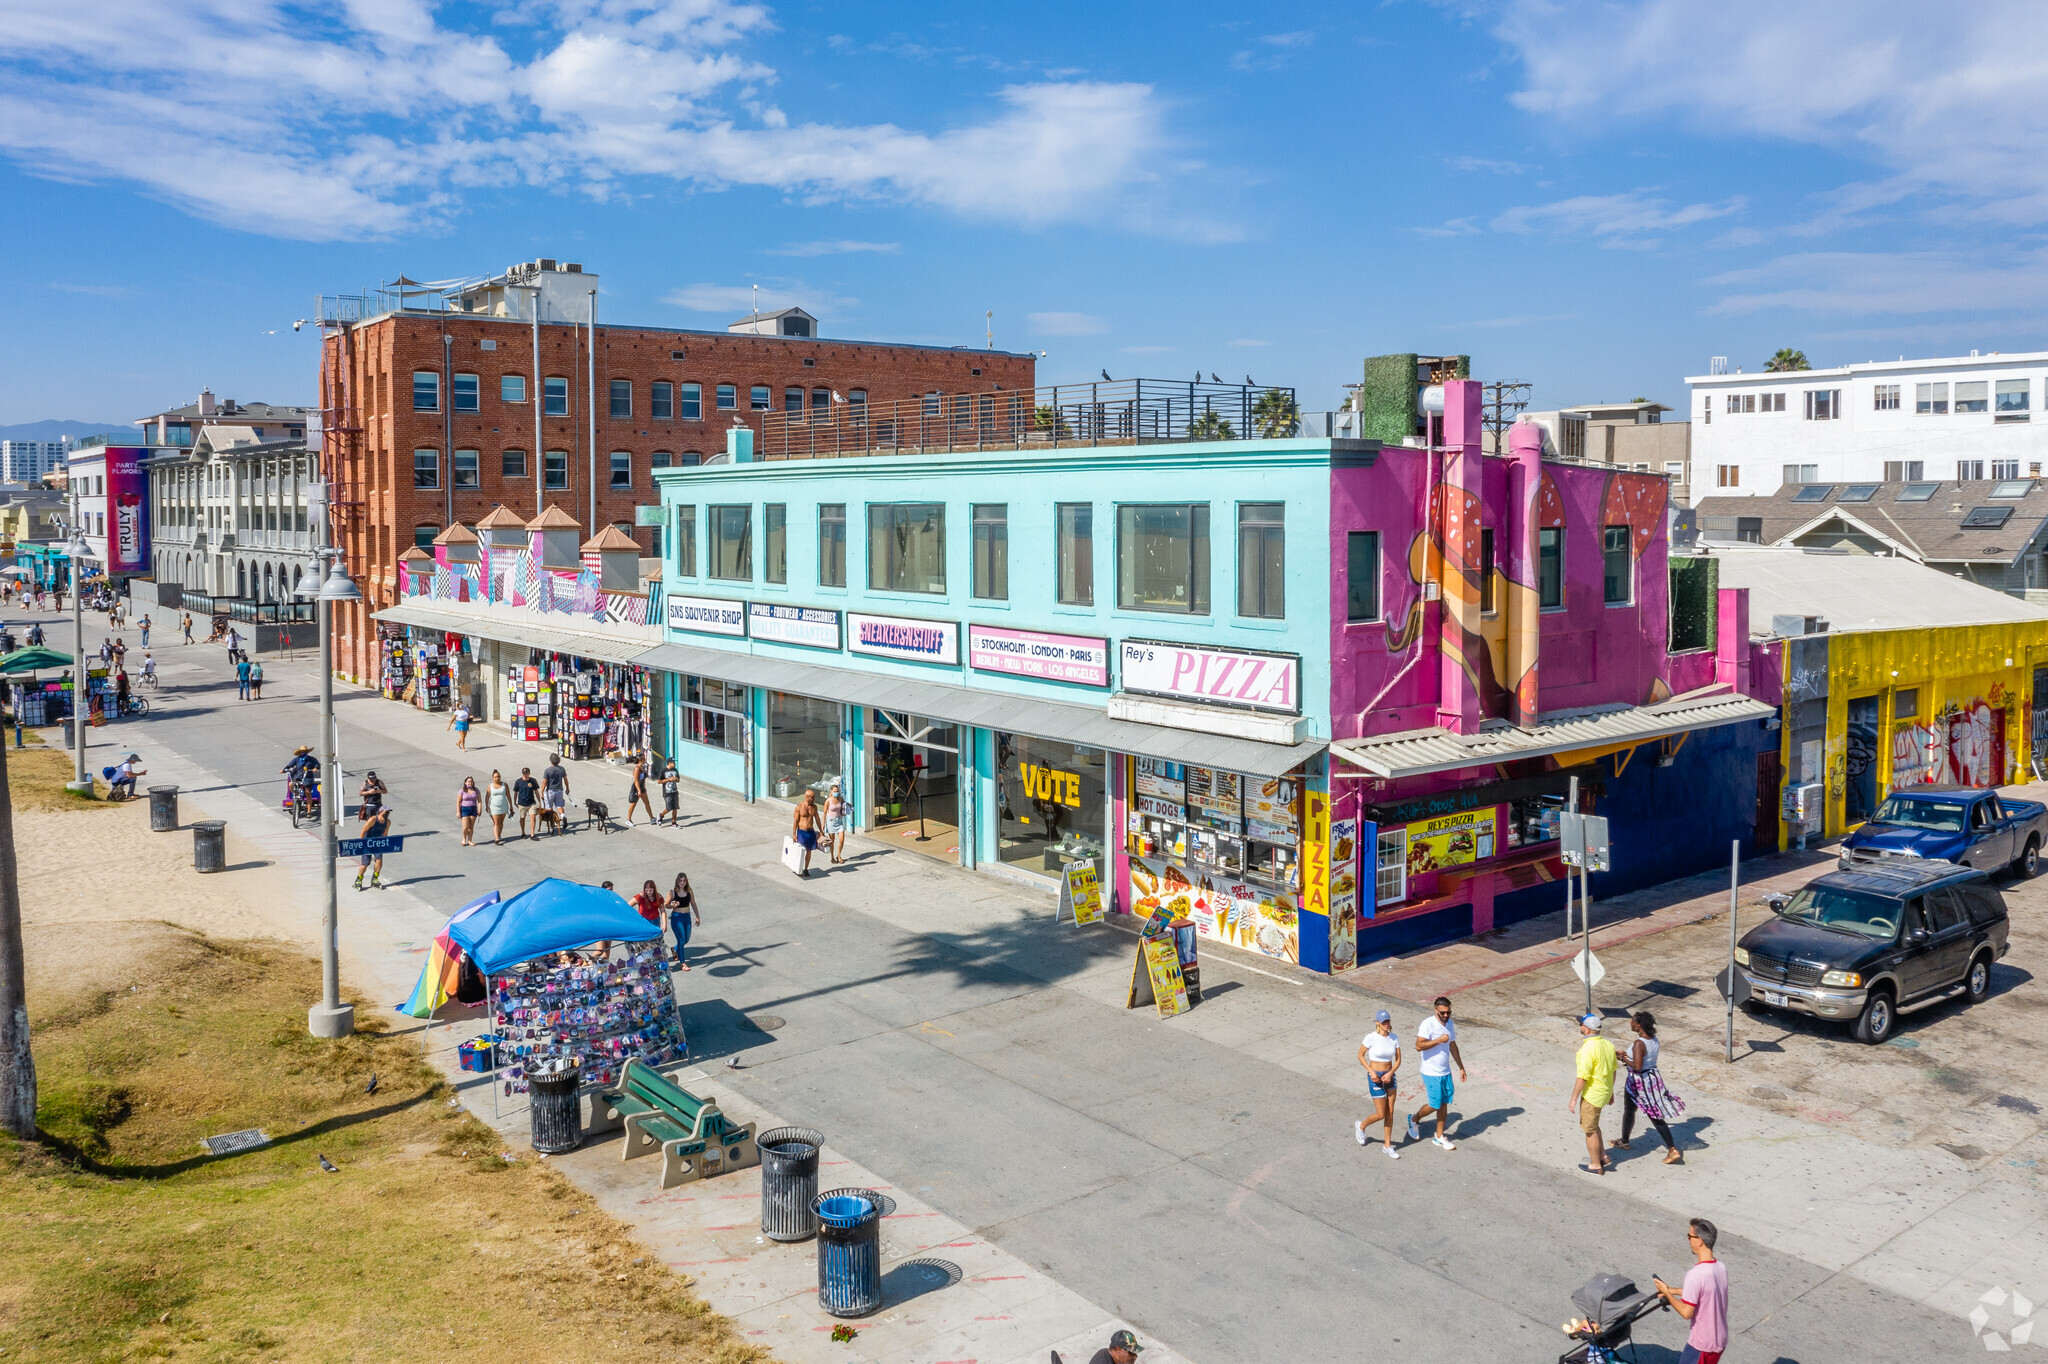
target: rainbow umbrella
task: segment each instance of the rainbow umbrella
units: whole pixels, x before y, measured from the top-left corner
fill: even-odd
[[[455,997],[465,956],[461,947],[454,942],[445,927],[431,945],[420,975],[408,1000],[397,1006],[399,1012],[417,1018],[431,1018],[437,1009]],[[499,892],[492,891],[463,908],[450,920],[452,924],[499,900]]]

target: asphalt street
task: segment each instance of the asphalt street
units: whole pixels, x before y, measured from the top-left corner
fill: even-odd
[[[1131,940],[1113,932],[1006,932],[907,932],[855,906],[863,867],[916,854],[859,843],[845,904],[792,894],[789,880],[698,849],[745,812],[734,798],[686,793],[684,837],[591,833],[463,849],[453,809],[461,777],[537,764],[532,748],[480,729],[462,755],[449,735],[422,749],[414,712],[342,685],[340,742],[351,793],[367,768],[381,774],[406,845],[388,875],[439,909],[554,874],[631,889],[688,870],[706,905],[699,969],[676,979],[699,1060],[744,1050],[747,1068],[733,1080],[762,1105],[822,1130],[855,1159],[1197,1361],[1546,1360],[1558,1357],[1572,1290],[1602,1269],[1677,1281],[1687,1264],[1683,1221],[1558,1163],[1546,1165],[1494,1139],[1512,1124],[1565,1121],[1474,1084],[1462,1100],[1458,1151],[1411,1145],[1397,1163],[1352,1142],[1351,1056],[1331,1053],[1326,1069],[1274,1061],[1111,1003]],[[1723,1225],[1735,1331],[1729,1361],[1922,1361],[1977,1348],[1966,1322],[1751,1239],[1740,1225]],[[164,679],[150,716],[94,733],[92,754],[171,747],[232,784],[275,802],[291,747],[317,741],[316,665],[269,660],[265,699],[239,703],[222,649],[176,643],[174,613],[157,611],[156,652]],[[1246,1016],[1305,1005],[1368,1019],[1368,998],[1274,975],[1221,951],[1203,959],[1204,986]],[[992,894],[987,879],[934,864],[919,879],[937,905]],[[601,764],[571,765],[572,792],[625,808],[623,773]],[[1684,1324],[1665,1312],[1638,1328],[1645,1364],[1677,1359]],[[1719,1196],[1748,1177],[1741,1156],[1703,1152],[1686,1170]],[[52,646],[67,647],[70,623],[42,615]],[[786,1021],[767,1035],[747,1029],[742,1018],[769,1014]],[[88,615],[88,642],[96,646],[105,617]],[[131,672],[142,653],[129,626]]]

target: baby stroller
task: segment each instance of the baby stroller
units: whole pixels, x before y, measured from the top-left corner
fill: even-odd
[[[1569,1332],[1577,1343],[1559,1357],[1559,1364],[1607,1364],[1621,1357],[1615,1352],[1630,1344],[1633,1324],[1656,1311],[1670,1309],[1659,1293],[1639,1290],[1634,1282],[1614,1273],[1600,1273],[1571,1295],[1581,1315],[1573,1321],[1582,1328]]]

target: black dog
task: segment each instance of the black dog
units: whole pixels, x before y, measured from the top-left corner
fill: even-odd
[[[606,833],[612,832],[608,807],[605,803],[592,799],[585,799],[585,804],[588,824],[594,824]]]

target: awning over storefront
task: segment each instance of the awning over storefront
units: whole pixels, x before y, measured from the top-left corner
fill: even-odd
[[[615,636],[534,621],[512,620],[493,615],[461,613],[406,603],[375,613],[376,620],[438,632],[470,636],[557,653],[617,663],[630,663],[650,648],[651,640]]]
[[[852,704],[905,712],[971,727],[980,727],[1259,776],[1277,776],[1290,771],[1322,748],[1320,743],[1275,744],[1112,719],[1101,709],[937,682],[880,675],[863,671],[673,643],[643,653],[633,660],[642,666]]]
[[[1536,757],[1570,755],[1578,760],[1666,737],[1774,715],[1777,708],[1747,697],[1721,692],[1707,696],[1679,697],[1650,706],[1609,706],[1556,715],[1524,729],[1500,720],[1488,720],[1477,734],[1462,736],[1434,728],[1336,742],[1330,746],[1335,759],[1383,778],[1400,778]]]

